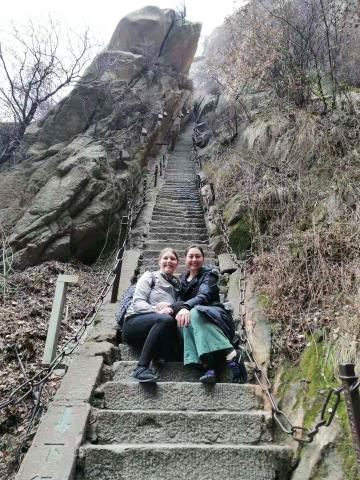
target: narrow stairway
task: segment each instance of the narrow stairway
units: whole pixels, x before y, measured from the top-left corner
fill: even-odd
[[[242,480],[285,480],[289,478],[289,450],[285,447],[272,443],[271,420],[264,407],[259,388],[252,384],[243,385],[227,383],[225,376],[222,382],[210,387],[199,383],[199,372],[195,369],[185,368],[181,363],[169,362],[160,369],[161,381],[157,384],[139,384],[131,379],[130,375],[136,363],[137,353],[126,345],[120,343],[121,360],[113,364],[111,380],[104,383],[101,388],[102,395],[94,404],[87,443],[81,449],[77,480],[207,480],[219,478]],[[150,231],[142,257],[142,268],[157,269],[158,250],[169,245],[177,249],[183,258],[185,248],[192,243],[203,244],[208,262],[213,263],[215,257],[208,245],[208,237],[196,183],[194,166],[190,159],[191,149],[191,126],[182,135],[169,161],[164,182],[154,208]]]
[[[208,236],[200,197],[196,182],[195,164],[191,160],[192,138],[192,129],[190,125],[180,137],[175,148],[168,161],[163,184],[159,192],[151,220],[149,234],[142,255],[142,270],[154,270],[158,268],[158,260],[159,252],[164,248],[170,246],[178,251],[181,261],[179,271],[183,272],[185,251],[189,245],[198,244],[202,246],[205,254],[206,263],[213,264],[215,257],[208,244]]]

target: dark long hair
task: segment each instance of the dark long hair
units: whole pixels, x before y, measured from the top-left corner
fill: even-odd
[[[204,258],[205,258],[204,251],[202,247],[198,245],[193,245],[189,246],[186,250],[186,254],[184,255],[187,255],[190,249],[194,248],[199,250],[201,253],[203,257]]]

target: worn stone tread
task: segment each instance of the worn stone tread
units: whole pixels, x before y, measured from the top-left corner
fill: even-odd
[[[93,422],[93,435],[97,441],[103,444],[124,443],[130,442],[135,443],[185,443],[185,442],[210,444],[231,443],[257,444],[264,440],[269,439],[269,435],[266,436],[268,419],[263,411],[235,412],[221,411],[215,412],[179,411],[155,410],[127,410],[123,411],[115,410],[93,410],[92,414]]]
[[[232,480],[284,480],[288,478],[290,450],[286,447],[269,445],[234,445],[224,444],[214,445],[185,443],[181,444],[130,444],[117,445],[88,445],[81,448],[81,456],[83,460],[83,479],[90,480],[121,480],[125,479],[150,480],[212,480],[216,478],[224,478]]]
[[[167,362],[160,366],[156,364],[154,368],[156,369],[160,376],[160,382],[167,382],[171,381],[182,382],[199,382],[199,377],[202,375],[203,369],[194,367],[190,367],[184,366],[182,362]],[[136,360],[131,360],[123,361],[125,360],[113,363],[113,381],[127,381],[137,364]],[[231,379],[228,370],[225,366],[222,373],[221,371],[220,378],[222,383],[230,383]],[[131,353],[131,358],[138,358],[137,351]]]
[[[155,384],[141,384],[135,381],[123,382],[108,382],[104,384],[104,407],[108,409],[118,409],[122,410],[135,409],[153,409],[211,411],[223,410],[240,411],[262,408],[262,399],[256,394],[257,388],[250,384],[243,385],[227,383],[219,383],[209,386],[198,383],[186,382],[166,382]]]

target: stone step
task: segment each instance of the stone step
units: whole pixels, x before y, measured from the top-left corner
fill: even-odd
[[[192,177],[190,181],[188,178],[184,179],[181,174],[181,168],[177,173],[177,178],[172,179],[162,185],[162,190],[165,190],[172,187],[174,183],[179,184],[181,184],[181,186],[189,188],[189,187],[192,188],[197,187],[196,182],[197,178],[196,175],[196,171],[192,172]],[[165,172],[170,172],[171,168],[172,167],[168,167]],[[176,175],[175,168],[172,172],[172,175],[174,176]]]
[[[155,223],[150,223],[150,235],[159,233],[163,235],[164,233],[169,234],[181,234],[185,232],[189,234],[198,235],[202,236],[203,235],[208,235],[207,227],[203,227],[183,226],[185,227],[179,226],[174,226],[164,225],[160,222],[159,224]]]
[[[158,257],[161,250],[167,247],[174,248],[177,252],[181,260],[185,258],[185,254],[187,246],[181,245],[179,249],[175,244],[171,244],[165,243],[163,244],[158,244],[158,246],[156,249],[153,244],[150,250],[150,246],[144,249],[141,256],[141,260],[150,260],[155,261],[156,265],[157,263]],[[204,255],[207,263],[213,264],[216,259],[215,255],[211,250],[204,248]]]
[[[163,221],[170,220],[175,221],[179,225],[186,222],[193,223],[203,222],[203,225],[205,225],[204,215],[200,214],[196,215],[190,214],[174,214],[173,212],[169,211],[168,210],[167,214],[154,212],[152,216],[152,220]]]
[[[168,243],[165,238],[162,240],[153,240],[149,239],[145,240],[145,246],[144,250],[159,250],[159,251],[168,246]],[[177,242],[172,242],[171,247],[175,249],[180,251],[184,251],[187,247],[189,243],[189,241],[185,239],[181,241],[183,239],[179,238]],[[202,248],[207,251],[209,251],[210,247],[207,242],[203,240],[203,241],[197,243],[201,244]]]
[[[185,182],[177,181],[175,182],[167,178],[166,183],[167,187],[162,189],[162,193],[169,194],[178,193],[183,194],[186,192],[190,192],[189,195],[199,195],[199,192],[196,180],[195,180],[191,182],[187,181]]]
[[[200,198],[200,197],[193,198],[189,199],[190,198],[185,198],[185,196],[179,197],[164,197],[162,196],[157,198],[157,206],[162,206],[160,207],[166,206],[173,205],[171,206],[192,207],[201,207]]]
[[[256,444],[271,439],[270,435],[267,433],[270,421],[264,411],[238,412],[211,412],[179,411],[181,412],[152,410],[137,411],[99,410],[93,409],[92,418],[96,419],[92,427],[91,436],[92,440],[102,444],[127,443],[185,443],[190,442],[194,444],[202,443],[207,444],[231,443]]]
[[[183,224],[179,224],[178,220],[173,220],[168,218],[164,219],[156,219],[152,218],[150,222],[150,228],[157,227],[161,227],[165,229],[176,228],[183,230],[191,228],[192,229],[202,229],[206,228],[206,225],[204,219],[197,220],[191,219],[187,219]]]
[[[239,480],[287,480],[290,474],[291,452],[287,447],[271,445],[238,445],[220,444],[216,445],[194,444],[130,444],[117,445],[86,445],[80,448],[80,476],[77,480],[212,480],[216,479]]]
[[[195,182],[190,184],[188,182],[186,185],[178,182],[171,184],[171,182],[168,178],[167,183],[168,187],[160,192],[160,194],[164,194],[164,196],[171,195],[169,196],[178,195],[188,195],[188,198],[195,198],[199,196],[199,191]]]
[[[156,367],[152,366],[160,375],[160,382],[199,382],[199,378],[201,375],[201,370],[197,368],[184,367],[184,365],[180,362],[167,362],[159,367],[156,363]],[[130,379],[131,374],[138,363],[134,361],[118,361],[113,364],[113,381],[126,381]],[[132,352],[131,358],[138,358],[137,352]]]
[[[191,214],[198,215],[203,215],[203,210],[200,205],[198,206],[176,205],[174,205],[169,203],[167,204],[160,205],[156,204],[154,208],[153,213],[162,213],[165,215],[169,215],[170,211],[172,215],[177,214],[183,215],[187,214],[187,215]]]
[[[181,239],[175,240],[170,242],[164,238],[161,240],[157,239],[151,240],[153,239],[146,240],[144,244],[144,251],[151,251],[151,250],[160,252],[163,249],[169,247],[169,246],[177,251],[180,257],[185,257],[185,252],[189,245],[193,243],[199,244],[203,248],[205,253],[209,248],[207,240],[200,240],[195,242],[193,239],[188,240],[184,239],[181,243]]]
[[[167,362],[161,365],[157,364],[152,365],[152,368],[157,371],[160,377],[159,382],[199,382],[199,378],[203,373],[203,369],[194,367],[184,366],[182,362]],[[139,352],[130,350],[131,353],[126,356],[132,359],[126,361],[122,360],[114,363],[112,370],[112,381],[125,381],[129,380],[133,371],[137,365],[137,360],[139,357]],[[231,383],[231,377],[229,369],[224,365],[221,372],[219,372],[219,382],[224,383]],[[251,370],[250,364],[246,364],[248,372],[249,379],[253,380],[253,373]]]
[[[248,384],[244,385],[227,383],[219,383],[207,386],[199,383],[183,382],[168,382],[153,384],[137,383],[134,378],[134,382],[107,382],[103,385],[104,397],[104,408],[108,409],[129,410],[141,410],[145,409],[154,410],[169,410],[220,411],[224,410],[235,411],[258,410],[263,407],[262,400],[256,393],[258,387]]]
[[[171,233],[164,229],[156,231],[154,230],[150,230],[150,233],[147,238],[149,240],[153,240],[157,241],[160,239],[167,242],[173,242],[177,241],[184,242],[188,244],[195,243],[209,243],[209,240],[207,232],[202,233],[196,232],[197,233],[191,232],[187,234],[181,234],[177,232]]]
[[[176,198],[168,198],[158,197],[156,205],[158,207],[162,207],[171,205],[175,208],[197,208],[195,209],[201,208],[200,199],[198,196],[196,199]]]

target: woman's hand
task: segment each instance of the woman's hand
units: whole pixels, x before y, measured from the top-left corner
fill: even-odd
[[[167,308],[170,307],[170,303],[164,302],[159,302],[155,307],[157,311],[161,312],[161,310],[165,309],[163,308]]]
[[[173,313],[173,312],[172,308],[168,306],[169,307],[165,307],[159,310],[158,309],[159,313],[164,314],[172,315]]]
[[[189,325],[190,321],[190,313],[188,309],[184,308],[182,308],[175,317],[177,321],[179,327],[183,327]]]

